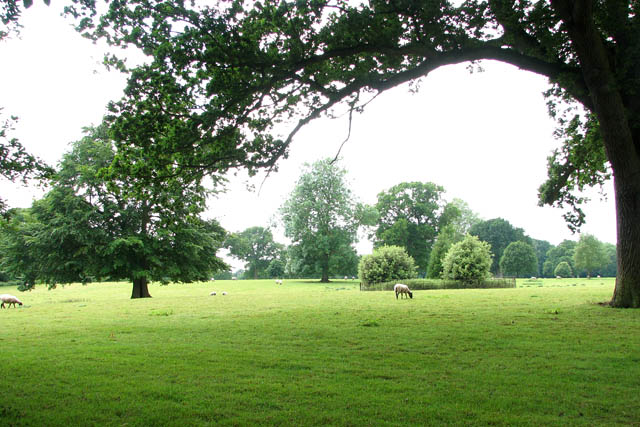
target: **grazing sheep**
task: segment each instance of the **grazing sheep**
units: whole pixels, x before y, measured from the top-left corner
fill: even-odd
[[[0,308],[5,308],[5,302],[10,307],[12,303],[14,307],[14,309],[16,304],[22,306],[23,304],[18,298],[12,295],[8,294],[4,294],[0,295],[0,302],[1,300]]]
[[[222,295],[227,295],[227,292],[222,292]]]
[[[218,294],[214,291],[213,290],[210,294],[210,296],[214,296]]]
[[[401,297],[408,294],[409,298],[413,298],[412,292],[410,290],[407,285],[401,284],[397,284],[394,286],[395,296],[396,294],[396,299],[398,299],[398,294],[401,294]]]
[[[275,282],[276,284],[281,285],[282,285],[283,281],[280,279],[276,279]]]

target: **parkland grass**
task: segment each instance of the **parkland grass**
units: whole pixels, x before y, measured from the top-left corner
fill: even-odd
[[[130,300],[131,284],[121,283],[73,285],[48,291],[42,286],[28,293],[16,293],[14,288],[0,288],[0,293],[14,293],[25,303],[21,308],[0,310],[0,391],[0,425],[131,425],[470,425],[636,425],[640,424],[640,311],[612,309],[597,304],[612,298],[613,279],[519,280],[515,289],[449,290],[416,291],[412,300],[396,300],[392,291],[360,292],[356,281],[338,281],[328,284],[287,280],[280,287],[271,281],[232,281],[150,287],[151,299]]]

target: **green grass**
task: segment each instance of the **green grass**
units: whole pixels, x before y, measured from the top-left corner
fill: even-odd
[[[329,285],[292,280],[279,287],[271,281],[235,281],[151,287],[152,299],[130,300],[130,284],[73,285],[49,291],[42,287],[19,295],[25,306],[0,311],[0,367],[0,425],[258,425],[586,425],[636,425],[640,419],[640,310],[616,310],[598,305],[612,297],[613,279],[553,279],[534,284],[518,280],[518,289],[416,291],[412,300],[396,300],[392,292],[359,292],[354,281],[336,281]],[[14,288],[0,288],[0,293],[15,293]]]

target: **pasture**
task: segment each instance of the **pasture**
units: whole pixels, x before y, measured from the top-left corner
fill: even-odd
[[[611,298],[614,279],[553,279],[536,281],[519,280],[517,289],[415,291],[413,300],[396,300],[392,292],[359,292],[357,281],[335,281],[330,284],[287,280],[281,287],[269,281],[230,281],[150,287],[151,299],[130,300],[131,284],[124,283],[73,285],[49,291],[42,287],[26,294],[0,287],[0,293],[14,293],[25,303],[21,308],[0,310],[0,367],[0,425],[253,425],[637,425],[640,421],[640,310],[614,310],[597,304]]]

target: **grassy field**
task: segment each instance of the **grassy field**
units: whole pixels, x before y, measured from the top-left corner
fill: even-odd
[[[151,286],[152,299],[130,300],[130,284],[73,285],[48,291],[44,287],[19,295],[25,306],[0,311],[0,367],[0,425],[131,425],[428,425],[640,425],[640,310],[614,310],[597,304],[611,298],[614,279],[557,279],[541,281],[519,280],[517,289],[416,291],[412,300],[396,300],[392,292],[359,292],[355,280],[328,284],[288,280],[280,287],[269,281],[214,282],[187,285]],[[0,288],[0,293],[16,293],[14,289]]]

